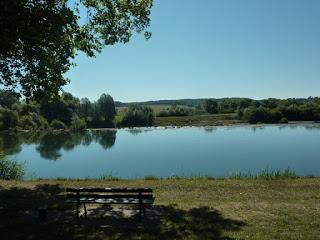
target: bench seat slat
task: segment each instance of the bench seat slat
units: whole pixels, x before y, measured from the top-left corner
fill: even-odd
[[[100,192],[121,193],[137,193],[142,192],[142,193],[146,192],[147,193],[151,193],[153,189],[149,188],[68,188],[67,187],[66,192]]]
[[[79,198],[126,198],[139,199],[139,194],[92,194],[82,193],[78,195],[81,197]],[[143,199],[152,199],[153,197],[153,195],[149,194],[142,194],[141,197]],[[67,194],[66,197],[69,198],[77,198],[77,194]]]
[[[91,203],[110,204],[139,204],[139,199],[125,198],[84,198],[80,197],[80,203]],[[154,198],[152,199],[142,199],[142,204],[153,204],[154,202]],[[77,200],[75,199],[73,200],[68,200],[69,203],[77,203]]]

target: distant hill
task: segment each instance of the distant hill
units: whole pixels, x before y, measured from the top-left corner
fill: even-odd
[[[204,102],[205,99],[180,99],[176,100],[159,100],[140,102],[125,102],[127,103],[116,101],[115,103],[116,107],[126,107],[133,104],[146,105],[181,105],[192,106],[196,106]]]
[[[203,103],[207,98],[199,98],[197,99],[187,99],[167,100],[157,100],[141,102],[125,102],[115,101],[116,108],[117,107],[126,107],[133,104],[144,105],[183,105],[193,107],[199,106],[198,105]],[[244,98],[239,98],[233,97],[235,98],[216,98],[218,99],[213,98],[211,98],[219,102],[229,99],[227,100],[237,100],[246,99]]]

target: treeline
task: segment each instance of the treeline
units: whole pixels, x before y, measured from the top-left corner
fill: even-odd
[[[87,128],[93,128],[135,126],[145,126],[152,125],[154,118],[154,114],[152,108],[133,105],[128,108],[120,118],[114,119],[117,114],[113,98],[107,94],[102,94],[97,101],[92,102],[87,98],[80,99],[67,92],[62,93],[60,97],[49,101],[42,101],[38,102],[32,101],[27,102],[22,99],[15,93],[3,90],[0,90],[0,130],[7,130],[11,129],[22,130],[36,130],[59,129],[81,130]]]
[[[208,113],[212,114],[219,113],[237,113],[239,118],[254,124],[259,122],[264,123],[278,123],[276,122],[284,123],[290,121],[320,121],[320,98],[317,97],[313,98],[311,97],[306,99],[286,99],[284,100],[271,98],[262,100],[256,100],[244,98],[236,99],[225,99],[219,102],[213,99],[207,99],[201,107]]]
[[[194,109],[189,107],[183,107],[175,105],[168,107],[165,109],[163,109],[156,114],[157,117],[161,117],[178,116],[188,116],[196,114],[198,112]]]

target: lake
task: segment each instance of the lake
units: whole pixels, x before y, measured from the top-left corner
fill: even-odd
[[[250,171],[255,173],[267,168],[275,170],[283,170],[289,168],[301,176],[310,175],[320,175],[320,124],[308,124],[304,125],[280,125],[209,127],[161,128],[146,128],[111,130],[90,130],[74,133],[64,132],[54,133],[36,132],[0,133],[0,150],[7,154],[8,158],[24,163],[26,167],[26,178],[98,178],[103,175],[110,175],[123,178],[132,178],[148,176],[164,177],[177,176],[192,176],[205,175],[215,177],[229,176],[235,173],[246,172]]]

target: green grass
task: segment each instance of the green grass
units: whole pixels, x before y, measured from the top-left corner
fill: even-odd
[[[242,172],[233,174],[228,178],[233,179],[263,179],[267,180],[280,179],[285,179],[298,178],[298,175],[293,171],[288,168],[284,170],[274,170],[267,168],[255,174],[249,171],[248,172],[240,173]]]
[[[263,179],[234,179],[212,180],[201,178],[188,179],[124,180],[84,180],[80,181],[50,180],[22,181],[0,181],[0,225],[1,239],[129,239],[259,239],[263,240],[276,239],[319,239],[320,233],[320,178],[312,178],[280,179],[267,180]],[[151,187],[154,191],[155,201],[154,212],[148,212],[148,217],[139,223],[136,217],[128,218],[118,215],[110,217],[81,219],[78,223],[74,218],[74,213],[69,212],[74,206],[65,204],[64,192],[66,187]],[[48,207],[49,220],[42,223],[37,218],[37,209],[45,205]],[[97,205],[99,211],[106,211],[101,206]]]
[[[207,126],[228,125],[233,124],[242,123],[242,121],[237,119],[237,115],[235,114],[209,114],[205,115],[194,115],[190,116],[168,117],[156,117],[155,120],[154,125],[157,126]]]
[[[120,178],[112,175],[112,173],[109,174],[105,174],[100,176],[99,179],[100,180],[117,181],[121,180]]]
[[[10,160],[6,158],[4,154],[0,152],[0,179],[7,180],[22,180],[25,173],[25,165],[18,162],[14,160]]]

